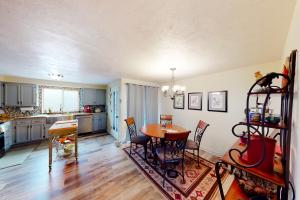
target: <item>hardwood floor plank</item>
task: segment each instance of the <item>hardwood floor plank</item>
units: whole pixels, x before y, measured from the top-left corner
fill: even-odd
[[[136,165],[128,158],[121,148],[117,148],[114,143],[114,139],[110,135],[100,136],[95,135],[84,138],[79,138],[79,159],[77,165],[73,158],[67,160],[54,158],[51,174],[48,171],[48,147],[46,141],[39,144],[32,144],[35,148],[22,165],[12,167],[0,170],[0,200],[48,199],[61,200],[59,199],[90,200],[96,199],[103,200],[129,200],[133,199],[148,200],[166,199],[138,169]],[[215,159],[205,152],[202,152],[203,156],[210,159]]]

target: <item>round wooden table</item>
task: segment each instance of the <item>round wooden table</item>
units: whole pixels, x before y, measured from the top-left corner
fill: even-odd
[[[144,126],[143,126],[140,131],[145,135],[150,137],[159,138],[164,138],[166,132],[170,133],[174,133],[174,134],[187,131],[187,130],[179,126],[175,125],[169,124],[165,127],[162,127],[161,124],[148,124]]]

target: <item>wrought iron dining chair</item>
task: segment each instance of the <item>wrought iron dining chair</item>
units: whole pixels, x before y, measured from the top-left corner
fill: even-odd
[[[133,117],[128,117],[130,118],[125,119],[125,121],[127,125],[129,133],[130,139],[130,153],[131,155],[132,148],[132,144],[135,144],[136,149],[138,145],[142,145],[144,148],[144,157],[146,161],[147,159],[147,143],[149,142],[150,138],[147,136],[142,135],[138,135],[136,128],[136,126],[135,121]]]
[[[162,126],[166,126],[168,124],[172,124],[172,115],[160,115],[160,123]]]
[[[197,159],[198,167],[200,163],[199,154],[200,150],[200,146],[203,135],[205,131],[209,125],[209,124],[201,120],[200,119],[196,128],[194,136],[194,140],[190,140],[190,139],[187,140],[186,149],[191,150],[193,151],[193,155],[195,155],[194,152],[195,151],[197,151]]]
[[[167,167],[171,164],[180,164],[181,162],[181,166],[182,168],[181,173],[177,172],[182,176],[183,180],[183,183],[185,183],[184,168],[184,166],[185,148],[188,136],[189,135],[191,131],[185,131],[187,132],[175,133],[165,133],[165,137],[164,146],[163,146],[156,148],[156,156],[160,162],[162,167],[164,171],[163,177],[163,188],[165,183],[166,175],[167,171],[168,171]]]

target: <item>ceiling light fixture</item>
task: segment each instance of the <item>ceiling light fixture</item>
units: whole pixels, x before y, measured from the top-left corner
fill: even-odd
[[[56,73],[51,73],[47,74],[49,75],[51,79],[58,80],[62,79],[64,76],[62,74]]]
[[[170,85],[165,85],[161,87],[161,89],[165,97],[169,96],[172,100],[176,97],[175,96],[179,95],[183,95],[185,91],[185,86],[175,85],[175,82],[174,73],[176,69],[177,68],[170,68],[171,72],[172,72],[171,83]]]

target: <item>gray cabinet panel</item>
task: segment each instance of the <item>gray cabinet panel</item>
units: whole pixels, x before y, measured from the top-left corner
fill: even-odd
[[[0,107],[2,107],[4,102],[4,98],[3,89],[3,84],[4,83],[0,82]]]
[[[20,87],[20,102],[21,106],[35,106],[36,104],[36,87],[35,85],[27,84],[21,84]]]
[[[94,118],[93,121],[93,130],[94,132],[100,130],[100,118]]]
[[[30,131],[31,137],[31,141],[38,140],[40,140],[44,138],[44,125],[42,124],[32,124],[31,127],[31,133]]]
[[[106,101],[106,91],[104,90],[97,89],[96,92],[96,105],[105,105]]]
[[[96,103],[96,94],[95,90],[91,89],[83,89],[81,90],[82,94],[82,101],[83,105],[95,105]]]
[[[5,89],[4,96],[4,104],[7,106],[35,106],[36,104],[36,85],[28,84],[9,83],[5,83],[4,91]]]
[[[13,83],[6,83],[5,86],[4,91],[5,89],[5,95],[4,93],[5,98],[3,99],[5,99],[4,104],[7,106],[16,106],[20,105],[19,102],[20,104],[19,95],[19,84]]]
[[[20,143],[29,142],[30,140],[30,125],[16,125],[16,130],[15,134],[16,139],[16,143]]]
[[[106,90],[98,89],[90,89],[85,88],[81,89],[81,96],[82,104],[85,105],[105,105],[106,99]]]
[[[93,131],[105,130],[106,128],[106,113],[100,113],[98,114],[94,114],[93,117]]]

